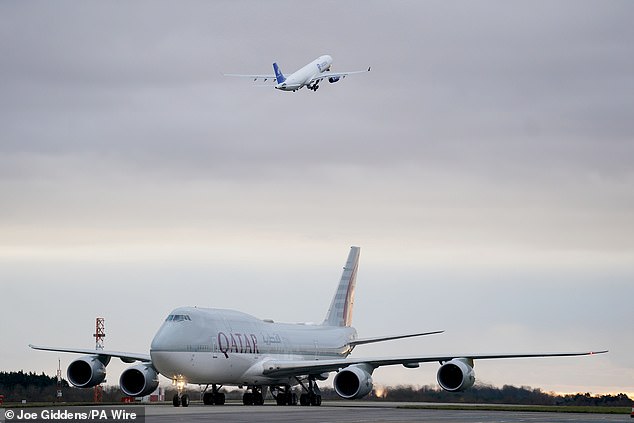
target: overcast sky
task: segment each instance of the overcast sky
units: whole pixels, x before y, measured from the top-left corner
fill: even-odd
[[[353,324],[361,336],[444,329],[445,335],[358,347],[355,356],[400,355],[455,352],[526,352],[610,349],[609,355],[585,358],[485,361],[476,363],[477,382],[531,386],[561,392],[634,392],[634,53],[634,3],[626,1],[436,2],[311,1],[89,2],[3,1],[0,12],[0,369],[55,373],[59,356],[65,369],[73,355],[30,351],[27,343],[92,347],[95,316],[105,316],[108,349],[147,352],[154,333],[170,310],[180,305],[233,308],[280,321],[322,321],[351,244],[362,247]],[[271,73],[273,60],[288,74],[322,54],[331,54],[336,72],[373,68],[317,91],[289,93],[253,86],[252,81],[222,77],[221,73]],[[434,384],[437,365],[427,364],[418,369],[380,368],[374,374],[377,384]],[[124,365],[116,361],[109,366],[109,382],[115,384]]]

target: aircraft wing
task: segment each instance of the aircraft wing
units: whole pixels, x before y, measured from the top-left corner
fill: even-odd
[[[253,74],[222,74],[223,76],[230,77],[250,78],[254,81],[262,80],[265,82],[269,80],[272,80],[272,82],[276,82],[276,76],[273,74],[262,75],[262,74],[257,75]]]
[[[60,352],[77,353],[82,354],[115,357],[120,358],[123,362],[130,363],[135,361],[150,362],[151,359],[149,354],[134,353],[105,350],[86,349],[78,348],[61,348],[44,346],[40,346],[29,344],[32,349]]]
[[[532,358],[539,357],[566,357],[591,355],[609,352],[605,350],[591,352],[536,353],[486,354],[455,354],[445,355],[423,356],[400,357],[394,358],[369,358],[320,360],[308,361],[296,361],[272,360],[264,362],[264,367],[263,374],[267,376],[278,377],[284,377],[326,373],[327,372],[337,371],[351,365],[358,364],[367,364],[375,368],[383,366],[400,364],[409,367],[415,367],[416,364],[427,362],[439,362],[443,363],[457,358],[478,359]]]
[[[368,69],[364,70],[344,72],[332,72],[328,71],[321,73],[317,75],[311,79],[310,83],[316,82],[326,78],[340,78],[342,79],[349,75],[370,72],[371,68],[372,67],[368,67]]]

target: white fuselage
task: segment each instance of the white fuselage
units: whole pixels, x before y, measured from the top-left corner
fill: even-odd
[[[263,376],[264,366],[268,360],[315,360],[347,357],[351,350],[349,342],[357,338],[356,329],[349,327],[337,327],[308,324],[287,324],[261,320],[247,314],[230,310],[183,307],[174,310],[158,331],[152,341],[150,353],[153,365],[162,374],[170,379],[199,384],[254,385],[297,384],[295,378],[273,379]]]
[[[286,77],[284,82],[276,84],[275,88],[285,91],[295,91],[307,85],[317,76],[329,70],[330,70],[333,60],[331,56],[327,55],[323,55],[295,72]]]

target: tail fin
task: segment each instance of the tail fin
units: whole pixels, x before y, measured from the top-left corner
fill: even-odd
[[[273,63],[273,66],[277,82],[279,84],[283,83],[286,79],[286,78],[282,73],[277,63]]]
[[[351,325],[354,300],[354,293],[360,252],[360,248],[352,246],[338,286],[325,319],[322,325],[329,326],[336,326],[347,327]]]

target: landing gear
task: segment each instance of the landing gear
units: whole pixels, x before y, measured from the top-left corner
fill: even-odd
[[[180,395],[178,393],[174,395],[173,400],[173,406],[176,407],[182,406],[183,407],[188,407],[190,402],[190,399],[188,394]]]
[[[308,381],[308,386],[305,385],[301,380],[297,379],[306,392],[300,395],[300,405],[305,406],[320,406],[322,402],[322,399],[319,388],[316,383],[314,377],[309,376]]]
[[[271,392],[276,400],[277,405],[282,406],[286,406],[297,405],[298,400],[296,394],[292,392],[292,390],[290,386],[271,388]]]
[[[322,402],[322,399],[320,394],[308,393],[304,393],[300,395],[300,405],[305,406],[320,406]]]
[[[251,392],[245,392],[243,395],[243,405],[264,405],[264,396],[261,389],[255,386],[251,388]]]
[[[219,386],[213,383],[212,388],[212,392],[204,392],[202,397],[203,401],[203,404],[208,405],[225,405],[225,394],[218,391],[223,386]]]
[[[185,380],[174,378],[171,383],[176,386],[177,392],[174,396],[172,401],[174,407],[180,407],[178,406],[188,407],[190,402],[189,394],[183,394],[184,389],[186,384]]]
[[[318,82],[311,85],[307,85],[307,88],[314,91],[315,93],[319,87]]]

